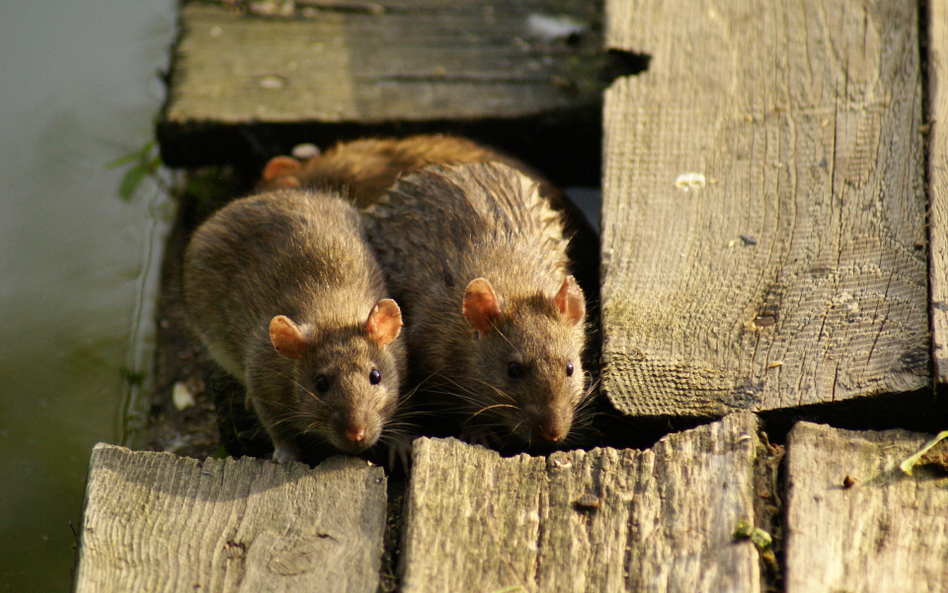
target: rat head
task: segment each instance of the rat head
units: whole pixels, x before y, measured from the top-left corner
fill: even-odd
[[[529,445],[551,446],[561,443],[568,435],[577,409],[584,401],[584,374],[581,363],[585,332],[584,324],[585,308],[583,293],[572,276],[567,276],[555,296],[537,295],[505,301],[485,278],[477,278],[468,284],[463,301],[463,316],[474,331],[476,355],[468,387],[477,393],[471,398],[478,407],[477,416],[485,415],[501,422],[507,429]]]
[[[375,444],[381,435],[384,424],[391,418],[398,401],[400,378],[401,343],[393,343],[398,336],[402,325],[400,309],[393,299],[382,299],[373,308],[364,323],[353,326],[316,329],[307,325],[300,326],[283,315],[272,318],[269,328],[271,342],[280,355],[293,361],[294,402],[293,409],[299,430],[318,434],[339,449],[351,453],[360,453]]]

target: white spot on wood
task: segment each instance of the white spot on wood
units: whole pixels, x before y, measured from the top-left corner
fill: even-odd
[[[318,156],[320,152],[319,148],[315,145],[311,143],[303,143],[294,147],[291,152],[292,156],[301,160],[312,158]]]
[[[176,382],[173,387],[172,398],[176,409],[180,411],[195,405],[194,395],[184,382]]]
[[[257,82],[259,86],[266,89],[275,90],[282,89],[285,85],[285,81],[282,77],[274,75],[265,75],[258,78]]]
[[[573,35],[577,35],[582,33],[588,29],[587,25],[568,16],[552,16],[535,13],[528,15],[527,22],[527,29],[530,35],[541,39],[544,41],[550,41],[558,39],[564,39]]]
[[[676,187],[686,192],[689,191],[695,191],[706,186],[706,179],[704,175],[700,173],[683,173],[677,177],[675,183]]]

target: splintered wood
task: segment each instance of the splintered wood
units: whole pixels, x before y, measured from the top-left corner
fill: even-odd
[[[635,415],[718,416],[732,410],[761,411],[915,390],[927,385],[930,365],[922,124],[917,6],[902,0],[851,2],[800,0],[794,2],[613,0],[607,3],[609,47],[652,55],[647,73],[619,80],[606,92],[602,244],[603,388],[620,411]]]
[[[198,461],[165,453],[132,452],[124,448],[100,444],[93,450],[80,540],[75,592],[176,591],[277,591],[374,592],[378,589],[386,502],[386,479],[382,470],[356,458],[333,458],[313,470],[300,463],[276,464],[252,458]]]
[[[923,125],[923,132],[930,135],[929,170],[929,201],[930,274],[933,334],[933,356],[936,381],[948,384],[948,0],[932,0],[926,3],[929,8],[928,23],[929,31],[928,58],[930,120]]]
[[[910,477],[899,469],[899,464],[914,453],[931,436],[898,430],[882,432],[854,432],[801,422],[790,433],[787,451],[786,546],[785,590],[789,593],[873,592],[910,593],[945,591],[948,583],[948,474],[945,470],[948,456],[943,447],[937,455],[938,465],[916,467]]]
[[[415,442],[413,477],[407,496],[407,527],[402,543],[402,591],[556,591],[760,591],[761,582],[757,548],[749,541],[735,541],[733,534],[740,521],[756,524],[754,465],[759,443],[757,417],[746,414],[727,417],[721,422],[666,437],[648,451],[603,449],[554,453],[547,458],[520,455],[506,460],[493,451],[452,440],[421,439]]]

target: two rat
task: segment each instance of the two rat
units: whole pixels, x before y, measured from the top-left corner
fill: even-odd
[[[478,441],[498,444],[561,445],[569,433],[576,413],[590,401],[583,368],[587,305],[581,285],[598,293],[598,266],[577,267],[580,283],[570,274],[570,260],[595,261],[599,243],[595,234],[569,200],[522,163],[464,139],[447,136],[417,136],[400,140],[372,139],[341,144],[302,163],[289,157],[275,157],[264,169],[261,187],[307,187],[346,191],[350,199],[362,208],[369,240],[383,268],[392,294],[404,308],[409,356],[408,385],[438,402],[435,413],[464,410],[463,432]]]
[[[396,408],[400,383],[441,399],[450,409],[464,409],[467,433],[497,443],[561,445],[569,433],[576,413],[589,401],[582,361],[586,324],[586,304],[583,291],[568,269],[567,250],[595,248],[571,203],[520,163],[461,138],[424,136],[398,140],[364,140],[341,145],[302,164],[288,157],[273,158],[264,171],[261,189],[285,188],[232,203],[197,230],[185,258],[185,300],[193,324],[214,358],[248,387],[248,397],[274,443],[277,461],[300,458],[297,434],[314,431],[344,452],[359,453],[374,444]],[[339,208],[338,191],[360,206],[369,241],[386,277],[390,299],[351,209]],[[406,317],[405,346],[399,337],[402,309]],[[407,382],[404,350],[408,346]]]

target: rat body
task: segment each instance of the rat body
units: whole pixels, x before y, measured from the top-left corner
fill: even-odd
[[[410,383],[422,392],[442,399],[442,409],[466,411],[465,425],[478,436],[515,436],[528,445],[550,446],[562,443],[570,432],[576,411],[588,401],[582,359],[585,337],[585,303],[582,289],[568,272],[567,243],[560,214],[552,209],[536,181],[502,163],[493,162],[431,167],[405,176],[364,212],[367,234],[387,278],[392,295],[404,306],[409,357]]]
[[[184,299],[190,322],[216,362],[247,386],[247,405],[253,407],[273,442],[276,461],[298,460],[302,452],[297,438],[303,433],[315,433],[346,453],[361,453],[376,443],[397,405],[405,358],[400,307],[387,296],[384,277],[364,238],[358,211],[336,195],[282,189],[237,200],[222,208],[195,231],[185,253],[183,277]]]
[[[593,320],[595,326],[595,309],[599,293],[599,236],[578,208],[564,195],[535,171],[520,161],[495,150],[460,137],[433,134],[411,136],[401,139],[388,138],[359,140],[340,143],[326,151],[302,162],[292,157],[281,156],[271,159],[264,169],[259,184],[260,189],[287,188],[325,189],[342,192],[359,208],[363,209],[375,203],[403,176],[420,171],[431,165],[501,162],[519,171],[536,182],[541,195],[554,210],[562,214],[564,234],[570,239],[567,248],[571,270],[583,289],[588,305],[593,307]],[[593,351],[589,359],[599,359]]]

